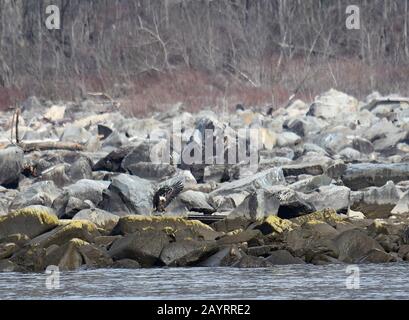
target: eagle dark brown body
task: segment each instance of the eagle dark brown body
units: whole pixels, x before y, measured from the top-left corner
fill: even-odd
[[[169,186],[165,186],[158,189],[158,190],[154,195],[153,200],[153,204],[155,211],[162,212],[164,212],[166,207],[167,207],[172,200],[182,191],[184,187],[183,182],[180,180]]]

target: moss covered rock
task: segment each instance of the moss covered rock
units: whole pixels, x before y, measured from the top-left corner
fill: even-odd
[[[119,216],[110,213],[100,209],[94,208],[92,209],[85,209],[80,211],[74,216],[73,220],[88,220],[92,222],[99,228],[106,230],[107,232],[111,232],[114,227],[115,227],[119,220]]]
[[[154,216],[130,215],[129,216],[121,217],[118,223],[112,232],[112,235],[117,235],[119,234],[124,235],[150,228],[161,231],[167,229],[168,231],[173,230],[174,233],[178,233],[189,229],[191,237],[206,240],[214,240],[222,234],[217,232],[207,225],[197,220],[188,220],[184,218],[178,217],[162,216],[158,217]]]
[[[228,217],[222,220],[213,223],[211,226],[213,229],[219,232],[228,232],[239,229],[246,229],[252,222],[252,221],[246,218],[242,217],[236,217],[232,218],[228,216]]]
[[[45,258],[45,267],[53,265],[58,266],[61,271],[74,270],[80,268],[83,263],[83,259],[78,249],[82,245],[86,243],[82,240],[78,239],[71,239],[69,242],[59,247],[54,248],[48,252]]]
[[[288,231],[292,230],[294,226],[292,222],[291,221],[286,219],[282,219],[277,216],[268,216],[261,225],[256,227],[256,229],[260,230],[264,235],[270,234],[274,232],[279,233],[279,234],[285,232],[283,231]]]
[[[337,214],[335,210],[331,209],[325,209],[320,211],[316,211],[316,212],[291,219],[291,220],[294,224],[301,225],[308,221],[312,221],[313,220],[325,222],[329,224],[330,225],[335,227],[336,223],[342,222],[346,219]]]
[[[220,245],[236,244],[240,243],[247,242],[258,237],[261,237],[262,233],[258,230],[239,230],[236,232],[232,232],[224,236],[217,240],[217,243]]]
[[[14,254],[9,260],[19,266],[23,270],[36,272],[40,272],[44,271],[46,265],[45,263],[46,249],[36,246],[26,246],[21,249]]]
[[[344,262],[351,263],[357,263],[361,261],[371,250],[376,249],[380,251],[385,252],[381,246],[377,241],[373,239],[363,232],[357,229],[351,229],[353,230],[348,230],[340,234],[334,241],[335,245],[338,249],[339,255],[338,259]],[[379,256],[378,252],[376,256]]]
[[[218,247],[214,241],[204,241],[186,240],[170,243],[164,247],[160,255],[160,259],[165,265],[170,266],[186,266],[194,264],[208,257],[217,251]]]
[[[42,210],[29,208],[22,208],[24,209],[17,210],[7,215],[0,218],[0,237],[5,237],[10,235],[19,233],[24,234],[31,238],[35,237],[54,228],[58,226],[59,222],[57,217],[48,213],[48,212]]]
[[[37,246],[41,247],[46,248],[54,244],[61,246],[62,245],[69,242],[72,239],[77,238],[88,242],[92,242],[94,238],[101,235],[98,230],[96,226],[92,222],[85,220],[69,220],[65,221],[60,221],[60,226],[44,234],[33,239],[29,244],[32,246]]]
[[[45,259],[45,265],[57,265],[62,270],[75,270],[84,265],[90,268],[96,268],[109,267],[113,262],[105,250],[78,238],[74,238],[67,243],[48,252]]]
[[[1,243],[0,246],[0,260],[3,259],[11,257],[13,253],[14,253],[20,248],[14,243]]]
[[[320,238],[331,239],[335,238],[339,233],[339,231],[337,230],[329,224],[325,222],[316,220],[312,220],[305,222],[302,226],[302,228],[310,230],[313,234]]]
[[[149,228],[145,228],[145,229],[129,234],[113,242],[108,252],[111,257],[115,260],[128,259],[136,260],[142,267],[149,267],[158,264],[160,255],[164,247],[170,242],[171,238],[165,231]]]

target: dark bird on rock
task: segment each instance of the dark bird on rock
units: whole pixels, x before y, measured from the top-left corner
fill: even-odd
[[[153,204],[155,211],[162,212],[164,212],[166,208],[169,204],[177,195],[181,193],[184,187],[183,182],[180,180],[169,186],[164,186],[158,189],[158,190],[154,195],[153,200]]]

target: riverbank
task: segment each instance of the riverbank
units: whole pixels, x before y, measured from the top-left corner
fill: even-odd
[[[0,120],[0,271],[44,271],[48,265],[57,265],[63,270],[75,270],[79,268],[130,268],[168,266],[200,266],[267,267],[279,264],[378,263],[406,261],[408,257],[409,177],[408,146],[409,108],[408,99],[394,96],[383,97],[376,93],[361,101],[335,90],[330,90],[309,103],[297,100],[277,110],[271,106],[249,107],[238,105],[233,113],[205,110],[195,114],[185,111],[182,105],[169,106],[169,110],[144,119],[125,117],[115,101],[103,98],[79,102],[49,102],[33,97],[24,102],[18,112],[1,112]],[[179,180],[185,188],[167,202],[164,213],[154,211],[154,195],[163,187],[172,185]],[[185,218],[193,214],[197,217],[226,217],[209,225]]]

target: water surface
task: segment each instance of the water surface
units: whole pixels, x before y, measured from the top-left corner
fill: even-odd
[[[354,280],[348,281],[350,275],[346,270],[347,265],[334,265],[322,266],[306,265],[276,266],[272,268],[254,269],[219,268],[178,268],[136,269],[132,270],[116,269],[83,270],[74,272],[64,272],[60,274],[60,289],[47,289],[46,282],[47,274],[0,273],[0,299],[187,299],[409,299],[409,263],[392,264],[359,265],[359,289],[347,289],[347,282],[357,284]]]

